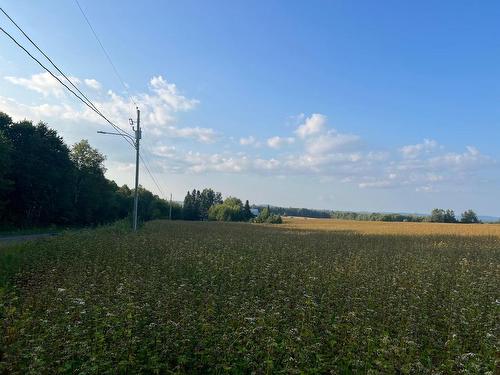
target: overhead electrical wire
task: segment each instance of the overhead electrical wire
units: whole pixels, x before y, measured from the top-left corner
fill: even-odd
[[[141,154],[139,156],[145,168],[152,180],[159,192],[161,196],[165,197],[165,194],[164,194],[152,172],[150,170],[146,161]]]
[[[143,139],[142,144],[143,148],[142,149],[144,153],[145,157],[146,157],[146,154],[149,154],[152,158],[154,154],[154,153],[152,150],[151,144],[145,139]],[[158,179],[162,182],[162,186],[168,186],[168,185],[162,177],[162,175],[157,175]],[[148,161],[147,157],[146,160],[147,161]]]
[[[122,85],[130,100],[134,103],[136,107],[138,106],[136,102],[133,97],[129,94],[128,88],[117,69],[110,56],[100,39],[82,7],[78,0],[74,0],[87,24],[92,32],[102,51],[112,68],[117,78]],[[149,163],[145,153],[144,154],[144,158],[140,155],[141,160],[156,187],[161,195],[165,196],[156,177],[151,171],[148,165]],[[144,153],[146,150],[144,147],[143,149]]]
[[[97,34],[81,6],[78,0],[74,0],[77,5],[86,22],[91,30],[94,36],[101,48],[101,49],[106,57],[119,81],[120,81],[126,92],[129,98],[134,104],[137,108],[138,105],[130,94],[127,86],[119,73],[110,56],[104,47]]]
[[[0,8],[0,10],[16,27],[28,40],[52,65],[70,84],[71,86],[79,92],[79,94],[83,96],[94,109],[96,111],[103,117],[102,113],[98,109],[92,102],[66,75],[39,46],[35,43],[17,23],[5,12],[3,8]],[[120,128],[114,124],[110,125],[115,126],[123,132],[127,133],[126,131]]]
[[[8,37],[32,59],[36,62],[48,73],[84,104],[94,112],[102,118],[110,125],[133,147],[136,146],[126,137],[129,136],[130,138],[130,134],[111,121],[98,110],[95,106],[69,79],[59,68],[57,68],[50,58],[25,34],[20,27],[15,24],[21,31],[36,47],[56,68],[68,81],[86,100],[85,100],[73,90],[57,76],[38,59],[34,56],[22,45],[8,32],[2,27],[0,27],[0,31],[2,31]],[[0,9],[8,18],[14,22],[1,7]]]
[[[118,135],[122,136],[132,147],[136,147],[135,142],[128,138],[132,137],[129,133],[118,126],[108,119],[94,104],[68,77],[53,61],[27,34],[0,6],[0,11],[5,15],[28,40],[50,63],[64,78],[74,90],[71,88],[56,75],[20,43],[8,32],[0,26],[0,30],[8,37],[32,59],[70,92],[90,109],[102,118],[118,132]],[[80,5],[78,0],[75,1],[81,12],[112,67],[117,77],[125,89],[131,101],[137,106],[137,104],[128,92],[127,87],[120,75],[93,28]],[[147,160],[140,155],[140,158],[147,172],[161,195],[165,196],[157,180],[149,167]],[[74,91],[77,90],[78,94]]]

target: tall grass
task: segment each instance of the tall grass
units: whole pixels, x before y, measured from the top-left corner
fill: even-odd
[[[497,365],[495,357],[499,350],[500,250],[498,237],[434,235],[372,235],[346,231],[340,232],[303,230],[236,223],[186,222],[150,222],[138,234],[114,227],[65,235],[48,241],[18,246],[15,254],[21,254],[21,263],[17,273],[9,273],[9,283],[0,295],[0,315],[3,332],[0,350],[0,372],[35,373],[71,372],[86,373],[168,372],[297,373],[493,373]]]

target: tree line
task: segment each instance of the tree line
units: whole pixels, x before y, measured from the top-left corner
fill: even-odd
[[[387,213],[364,213],[344,211],[331,211],[331,218],[335,219],[344,220],[371,221],[399,222],[421,222],[425,221],[425,217],[423,216],[407,214]]]
[[[86,139],[71,146],[66,145],[61,137],[43,121],[36,124],[27,120],[15,122],[7,114],[0,112],[0,227],[29,227],[55,225],[68,226],[84,226],[108,223],[131,216],[134,191],[126,185],[120,186],[105,177],[104,155],[90,145]],[[169,203],[140,186],[138,190],[140,203],[139,208],[139,220],[144,221],[159,218],[166,218],[170,213]],[[182,210],[180,204],[172,204],[172,218],[182,218]]]
[[[471,224],[481,223],[476,213],[472,210],[467,210],[461,214],[460,220],[456,218],[454,211],[450,209],[441,209],[437,208],[432,210],[431,214],[427,216],[407,214],[389,213],[363,213],[343,211],[331,211],[331,218],[335,219],[344,220],[373,221],[398,222],[423,222],[446,223],[473,223]]]
[[[449,209],[446,210],[437,208],[432,210],[431,214],[428,221],[432,222],[445,223],[461,223],[476,224],[481,223],[477,215],[474,211],[470,209],[463,212],[461,216],[460,220],[457,219],[453,210]]]
[[[85,139],[70,146],[66,145],[61,137],[43,121],[36,124],[27,120],[15,122],[6,114],[0,111],[0,227],[29,227],[54,225],[73,226],[84,226],[108,223],[131,216],[134,191],[126,185],[120,186],[105,177],[104,155],[90,145]],[[248,221],[272,223],[281,223],[281,215],[318,218],[330,218],[348,220],[408,222],[481,223],[474,210],[466,210],[458,220],[453,210],[434,209],[429,216],[399,214],[395,213],[366,213],[250,205],[247,199],[244,204],[239,198],[229,197],[223,199],[222,194],[209,188],[189,191],[182,204],[168,202],[139,186],[139,220],[144,221],[172,217],[172,219],[230,221]],[[251,208],[258,208],[258,215],[252,214]]]
[[[223,221],[250,221],[258,223],[270,223],[277,224],[282,222],[281,216],[271,213],[269,207],[260,210],[257,215],[253,215],[248,199],[244,203],[238,198],[230,196],[223,200],[221,192],[216,192],[210,188],[206,188],[201,191],[195,189],[192,191],[188,191],[184,199],[183,206],[183,218],[186,220],[200,220]]]
[[[476,213],[472,210],[467,210],[461,214],[460,219],[457,218],[453,210],[449,209],[441,209],[437,208],[433,210],[430,215],[403,214],[397,213],[360,212],[346,211],[320,210],[314,209],[272,206],[268,207],[270,213],[278,215],[315,218],[329,218],[341,220],[372,221],[397,222],[426,222],[449,223],[481,223]],[[251,207],[259,208],[261,210],[267,206],[260,205],[255,205]]]
[[[288,216],[302,217],[319,218],[331,218],[331,211],[327,210],[322,210],[303,208],[284,207],[274,206],[259,205],[255,205],[251,208],[256,208],[260,210],[267,208],[271,214],[277,215]]]
[[[45,122],[34,123],[28,120],[16,122],[7,114],[0,112],[0,228],[18,228],[43,227],[51,225],[66,226],[90,226],[103,224],[130,217],[132,212],[134,191],[126,185],[120,186],[105,177],[105,156],[83,139],[69,147],[54,129],[49,128]],[[281,217],[269,212],[269,208],[260,212],[257,216],[252,214],[248,199],[244,204],[240,199],[233,197],[223,198],[221,193],[208,188],[201,191],[195,189],[187,193],[182,205],[174,202],[172,204],[140,186],[138,190],[139,199],[138,216],[140,221],[166,218],[192,220],[281,222]]]

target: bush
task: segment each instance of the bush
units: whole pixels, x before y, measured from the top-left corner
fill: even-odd
[[[224,203],[211,206],[208,212],[208,219],[214,221],[242,221],[246,220],[242,202],[238,199],[233,197],[229,197],[224,200]]]
[[[253,222],[258,223],[282,224],[282,219],[280,215],[275,214],[271,214],[270,211],[269,207],[265,207],[253,221]]]

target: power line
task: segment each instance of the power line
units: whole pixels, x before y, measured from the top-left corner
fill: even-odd
[[[140,154],[140,158],[143,163],[143,164],[151,178],[156,187],[161,195],[165,197],[165,195],[159,185],[156,179],[153,174],[150,170],[148,166],[148,164],[144,158]]]
[[[112,122],[105,116],[100,111],[93,103],[68,77],[53,61],[24,31],[1,7],[0,9],[2,12],[17,28],[29,41],[51,64],[66,80],[80,95],[79,95],[58,77],[38,59],[34,56],[9,33],[0,26],[0,30],[6,35],[31,58],[36,62],[55,79],[90,109],[96,113],[112,126],[118,133],[116,134],[123,137],[134,149],[136,145],[126,137],[131,137],[130,134]],[[127,92],[128,92],[127,88],[116,69],[110,58],[96,34],[77,0],[75,0],[83,15],[113,68],[117,76]],[[140,155],[141,160],[153,182],[161,195],[165,196],[158,182],[148,165],[147,159],[145,159]],[[129,98],[136,104],[132,97],[129,94]]]
[[[148,157],[147,159],[146,154],[150,154],[149,155],[152,159],[154,156],[154,152],[150,150],[152,150],[151,144],[145,139],[143,141],[143,150],[142,148],[145,157],[146,157],[146,161],[148,161]],[[162,186],[168,186],[168,185],[162,177],[162,175],[157,175],[158,178],[162,184]]]
[[[99,45],[104,54],[111,66],[116,76],[121,83],[130,100],[137,106],[137,104],[133,98],[130,94],[127,86],[118,71],[110,56],[104,46],[97,34],[94,28],[90,22],[86,14],[80,4],[78,0],[74,0],[79,9],[82,15]],[[147,157],[144,154],[144,158],[140,155],[141,160],[151,178],[153,182],[156,186],[159,192],[163,196],[165,196],[157,180],[154,175],[149,168],[148,164],[149,164]]]
[[[3,8],[0,8],[2,12],[17,28],[30,42],[52,65],[70,84],[73,88],[77,90],[79,94],[83,96],[87,101],[94,109],[99,114],[103,117],[102,113],[98,109],[92,102],[66,75],[52,60],[24,31],[4,10]],[[120,128],[117,125],[113,124],[112,125],[118,127],[122,132],[127,133],[126,131]]]
[[[102,117],[109,123],[113,126],[113,128],[119,132],[121,136],[123,136],[127,141],[129,143],[134,147],[133,143],[128,140],[123,133],[119,127],[115,125],[111,122],[103,115],[97,111],[82,98],[63,82],[35,57],[10,34],[1,27],[0,26],[0,30],[5,34],[19,47],[35,61],[54,78],[76,97],[81,101],[88,107]]]
[[[134,104],[137,108],[137,104],[129,92],[127,86],[118,71],[113,62],[111,58],[104,47],[91,23],[80,5],[79,0],[74,0],[77,5],[86,22],[91,30],[94,36],[101,48],[108,61],[112,67],[115,74],[123,86],[129,98]]]
[[[39,47],[33,41],[1,7],[0,9],[4,14],[23,34],[37,49],[64,77],[86,100],[85,100],[69,87],[48,68],[35,57],[23,46],[9,33],[0,26],[0,30],[5,34],[20,48],[31,58],[35,61],[56,80],[89,108],[96,113],[112,126],[126,141],[134,147],[133,143],[124,136],[126,135],[130,136],[130,134],[112,122],[97,109],[97,108],[71,81]]]

